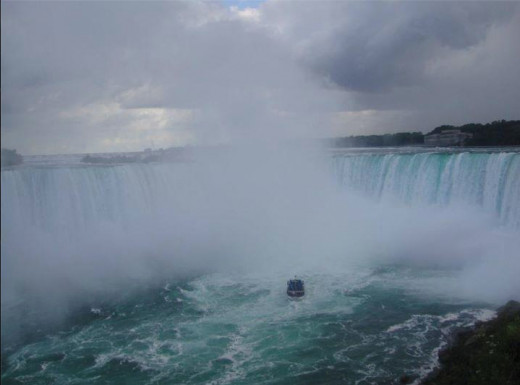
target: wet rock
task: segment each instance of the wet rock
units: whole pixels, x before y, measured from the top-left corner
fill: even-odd
[[[520,303],[515,301],[509,301],[506,305],[498,309],[496,318],[486,322],[477,324],[471,331],[459,332],[450,346],[439,353],[440,369],[426,378],[421,384],[426,385],[451,385],[455,384],[478,385],[500,384],[505,385],[520,385]]]

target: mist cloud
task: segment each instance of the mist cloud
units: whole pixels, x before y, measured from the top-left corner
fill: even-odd
[[[353,192],[339,189],[330,172],[330,158],[318,151],[302,151],[289,147],[269,146],[197,153],[196,162],[102,167],[62,167],[21,169],[2,172],[2,336],[16,337],[21,320],[52,323],[62,321],[77,308],[120,298],[133,290],[156,286],[202,273],[255,274],[264,277],[312,274],[343,274],[392,265],[446,270],[452,278],[448,283],[430,282],[432,287],[422,287],[422,280],[397,282],[412,292],[499,303],[518,296],[518,229],[497,229],[495,221],[477,209],[454,204],[444,207],[421,205],[412,207],[397,203],[375,202]]]

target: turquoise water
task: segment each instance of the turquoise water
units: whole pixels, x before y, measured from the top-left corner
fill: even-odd
[[[74,324],[65,330],[42,338],[8,353],[2,376],[3,382],[37,384],[56,383],[79,384],[351,384],[395,383],[404,373],[419,379],[435,366],[438,349],[445,344],[450,331],[490,317],[493,313],[488,305],[463,301],[454,297],[429,292],[423,287],[454,279],[452,271],[414,270],[399,265],[375,270],[358,268],[343,274],[305,275],[307,294],[303,300],[289,300],[285,294],[284,276],[238,276],[215,274],[205,275],[186,281],[169,282],[160,287],[150,288],[109,304],[98,304],[83,311]]]
[[[495,307],[519,295],[520,155],[516,150],[341,151],[323,159],[271,153],[203,159],[188,163],[86,166],[71,157],[30,159],[24,166],[1,170],[2,332],[2,383],[11,384],[390,384],[409,374],[416,383],[437,365],[437,354],[454,330],[493,316]],[[302,300],[287,299],[285,282],[296,274],[305,280],[306,294]]]
[[[447,206],[455,204],[469,205],[480,208],[496,216],[503,225],[520,227],[520,154],[516,151],[503,152],[483,151],[466,151],[456,152],[438,151],[401,154],[390,153],[384,154],[358,154],[340,153],[335,156],[335,171],[338,178],[345,188],[356,190],[380,200],[393,199],[415,205],[436,205]]]

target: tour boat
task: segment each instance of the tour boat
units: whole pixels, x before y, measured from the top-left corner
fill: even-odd
[[[303,297],[304,295],[304,284],[303,280],[295,278],[296,279],[292,279],[287,282],[287,295],[290,297]]]

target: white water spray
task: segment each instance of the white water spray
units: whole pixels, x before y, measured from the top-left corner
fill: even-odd
[[[90,296],[120,291],[132,284],[156,282],[162,278],[206,271],[282,272],[291,277],[295,272],[351,270],[355,264],[405,263],[456,268],[461,271],[460,280],[450,290],[462,296],[498,301],[517,296],[520,291],[516,273],[520,271],[518,257],[519,189],[520,171],[518,154],[455,154],[365,155],[336,157],[334,161],[341,182],[347,189],[337,188],[338,182],[330,172],[330,157],[271,146],[268,150],[241,149],[202,155],[193,163],[103,166],[28,167],[2,171],[2,305],[4,310],[13,304],[29,301],[58,314],[72,303],[80,303]]]

